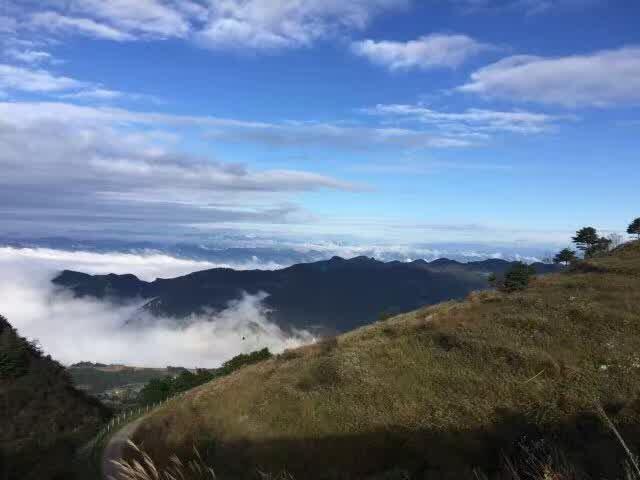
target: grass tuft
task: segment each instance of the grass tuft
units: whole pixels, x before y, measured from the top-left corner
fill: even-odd
[[[123,459],[118,461],[113,461],[117,470],[117,476],[109,480],[216,480],[217,478],[212,468],[205,464],[197,449],[194,446],[194,452],[193,459],[184,462],[176,455],[170,455],[168,467],[163,468],[157,467],[155,463],[150,456],[133,442],[129,440],[128,445],[133,454],[134,458],[130,460]]]

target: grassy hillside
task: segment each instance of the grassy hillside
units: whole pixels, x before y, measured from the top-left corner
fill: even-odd
[[[41,353],[37,347],[19,336],[6,319],[0,316],[0,479],[40,480],[55,479],[71,479],[74,449],[97,430],[109,413],[104,407],[73,387],[64,367]]]
[[[563,450],[574,469],[581,469],[593,478],[621,478],[624,452],[595,410],[599,403],[633,447],[640,444],[640,242],[621,247],[609,256],[585,262],[569,272],[537,278],[526,291],[509,294],[490,292],[472,294],[466,301],[445,303],[386,320],[319,344],[292,351],[193,390],[183,402],[163,408],[145,422],[135,438],[161,462],[171,452],[187,455],[195,443],[222,477],[251,478],[257,470],[276,473],[286,468],[298,478],[361,478],[386,472],[389,478],[476,478],[473,470],[495,476],[505,455],[517,464],[524,449],[534,449],[558,464],[554,450]]]

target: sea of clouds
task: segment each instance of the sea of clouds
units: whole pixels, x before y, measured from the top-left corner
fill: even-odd
[[[170,318],[147,318],[134,324],[125,323],[133,314],[139,315],[140,302],[122,305],[103,300],[74,298],[68,293],[55,288],[50,280],[62,270],[68,269],[91,273],[133,273],[142,279],[169,278],[208,268],[225,267],[240,269],[266,267],[257,263],[222,264],[178,258],[153,252],[127,253],[103,253],[35,248],[0,247],[0,313],[8,319],[21,335],[38,340],[45,352],[64,364],[86,361],[160,367],[169,365],[191,367],[215,367],[235,355],[266,347],[275,352],[312,342],[314,337],[306,331],[287,332],[267,319],[263,295],[247,295],[229,304],[225,310],[192,317],[179,323]]]

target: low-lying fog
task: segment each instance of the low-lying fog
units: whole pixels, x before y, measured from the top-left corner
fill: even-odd
[[[133,273],[142,279],[169,278],[208,268],[227,267],[239,269],[250,268],[274,268],[273,263],[267,266],[257,263],[237,265],[188,260],[155,253],[100,253],[33,248],[18,249],[9,247],[0,247],[0,314],[4,315],[22,335],[39,341],[46,353],[64,364],[87,361],[145,366],[215,367],[235,355],[266,347],[275,352],[313,341],[312,334],[302,331],[289,334],[267,320],[262,296],[245,296],[229,305],[224,311],[190,318],[186,323],[178,324],[169,318],[151,318],[134,326],[124,326],[125,322],[139,308],[140,303],[124,306],[93,299],[76,299],[66,293],[57,292],[50,280],[63,268],[90,273]]]

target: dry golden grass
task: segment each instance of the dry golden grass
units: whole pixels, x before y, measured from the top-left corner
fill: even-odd
[[[212,468],[206,465],[196,448],[193,451],[193,459],[183,461],[176,455],[171,455],[168,460],[168,465],[164,467],[157,466],[153,459],[144,451],[139,448],[135,443],[129,441],[128,445],[132,452],[135,453],[136,458],[129,460],[114,461],[117,471],[116,478],[111,477],[109,480],[187,480],[216,480],[216,476]]]
[[[610,257],[592,260],[592,269],[538,278],[527,291],[507,295],[493,292],[476,293],[463,302],[449,302],[405,314],[345,334],[330,342],[298,349],[195,389],[180,403],[160,410],[146,421],[135,438],[160,459],[168,451],[188,452],[195,443],[223,475],[238,477],[260,470],[274,472],[287,469],[300,478],[360,478],[375,473],[396,471],[439,478],[471,478],[476,470],[491,471],[501,459],[501,449],[508,449],[523,433],[554,436],[585,467],[602,476],[622,463],[617,455],[624,455],[610,433],[598,420],[593,405],[600,402],[632,443],[640,438],[640,249],[638,244],[620,249]]]
[[[640,240],[622,245],[615,250],[612,255],[605,255],[590,259],[583,263],[607,271],[620,273],[640,275]]]

